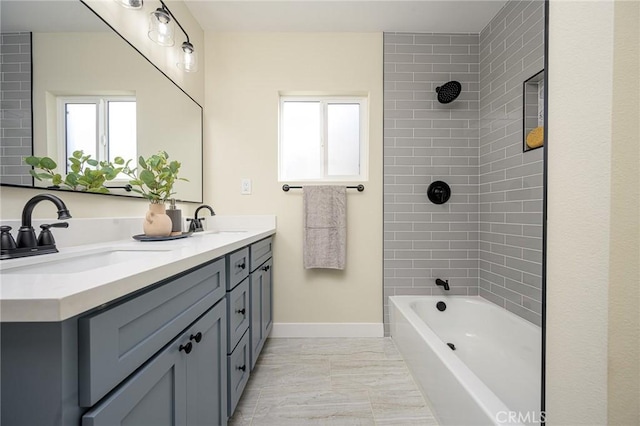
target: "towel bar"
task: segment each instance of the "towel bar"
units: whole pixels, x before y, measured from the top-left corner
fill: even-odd
[[[282,187],[283,191],[287,192],[291,189],[300,189],[303,187],[301,186],[291,186],[285,183]],[[364,185],[360,184],[356,186],[346,186],[347,189],[357,189],[359,193],[364,191]]]

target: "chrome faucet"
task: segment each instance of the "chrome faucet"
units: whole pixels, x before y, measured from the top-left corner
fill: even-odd
[[[211,206],[206,205],[202,205],[197,208],[194,214],[194,219],[189,218],[187,219],[190,223],[189,228],[189,232],[200,232],[204,230],[202,225],[202,221],[206,218],[198,218],[198,214],[201,209],[207,209],[211,212],[211,216],[215,216],[215,213]]]
[[[69,211],[63,201],[56,196],[49,194],[40,194],[31,198],[25,205],[22,212],[22,222],[15,241],[11,235],[11,227],[7,226],[0,227],[2,236],[1,241],[1,259],[21,257],[50,253],[54,253],[58,251],[55,245],[55,241],[49,229],[53,227],[64,228],[68,227],[68,223],[64,222],[51,224],[44,224],[40,226],[42,231],[37,239],[32,224],[32,212],[36,205],[41,201],[48,200],[54,203],[58,209],[58,219],[63,220],[72,218]]]
[[[438,277],[435,281],[435,282],[437,286],[441,286],[445,289],[443,290],[449,291],[450,289],[449,284],[447,279],[446,281],[439,278]]]

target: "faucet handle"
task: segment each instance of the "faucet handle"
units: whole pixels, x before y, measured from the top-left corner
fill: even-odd
[[[188,218],[186,219],[189,223],[190,221],[189,228],[189,232],[195,232],[202,231],[202,227],[201,220],[203,220],[203,218]]]
[[[68,228],[69,225],[68,222],[57,222],[59,223],[48,224],[44,224],[40,225],[41,231],[40,236],[39,234],[38,239],[37,246],[55,245],[55,240],[52,233],[51,234],[50,228]]]
[[[0,226],[0,246],[2,250],[14,249],[17,247],[14,239],[10,232],[12,228],[9,226]]]
[[[48,224],[44,224],[40,225],[40,228],[43,230],[47,230],[50,228],[67,228],[69,227],[69,223],[67,222],[57,222],[59,223]]]

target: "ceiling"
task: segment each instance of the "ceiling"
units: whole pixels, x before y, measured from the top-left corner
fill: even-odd
[[[432,32],[479,33],[506,2],[506,0],[422,0],[404,1],[400,0],[384,1],[354,0],[341,1],[323,0],[294,0],[282,1],[260,0],[184,0],[193,15],[205,31],[236,32],[410,32]]]

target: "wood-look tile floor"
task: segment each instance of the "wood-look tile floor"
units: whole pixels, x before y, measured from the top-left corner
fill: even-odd
[[[394,344],[390,338],[306,338],[292,339],[277,338],[268,339],[233,416],[229,421],[229,426],[250,425],[254,426],[307,425],[422,425],[437,426],[437,423]]]

